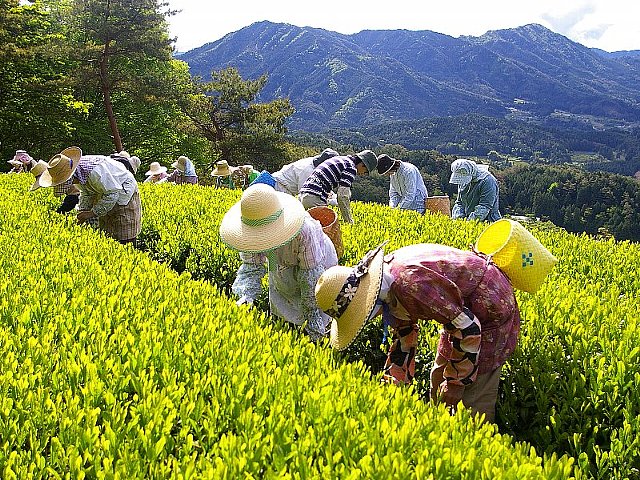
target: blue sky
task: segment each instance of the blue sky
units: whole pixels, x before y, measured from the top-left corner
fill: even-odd
[[[362,30],[394,29],[429,30],[457,37],[461,35],[479,36],[490,30],[518,27],[530,23],[538,23],[583,45],[609,51],[626,50],[640,50],[640,1],[636,0],[423,0],[368,1],[354,0],[325,0],[313,2],[286,0],[239,0],[224,3],[211,0],[169,0],[170,8],[182,11],[169,19],[171,34],[177,37],[177,51],[185,51],[219,39],[228,33],[236,31],[257,21],[268,20],[274,22],[322,28],[346,34],[356,33]]]

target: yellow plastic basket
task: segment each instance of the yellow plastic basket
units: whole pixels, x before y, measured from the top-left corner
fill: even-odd
[[[539,288],[557,260],[535,237],[518,222],[508,219],[501,219],[488,226],[478,238],[475,246],[476,250],[492,257],[493,262],[509,277],[514,288],[534,294]]]

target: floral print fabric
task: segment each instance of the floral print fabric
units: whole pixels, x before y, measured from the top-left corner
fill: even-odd
[[[460,385],[477,373],[481,374],[489,372],[502,365],[515,349],[520,326],[520,317],[515,297],[509,280],[495,265],[476,253],[436,244],[418,244],[398,249],[385,257],[385,265],[394,279],[386,300],[390,308],[388,323],[394,330],[394,342],[389,352],[385,372],[386,378],[392,377],[396,383],[409,383],[414,376],[414,362],[419,320],[435,320],[443,325],[438,347],[438,355],[447,360],[449,369],[445,368],[447,380]],[[480,350],[475,368],[470,361],[451,366],[463,355],[460,345],[468,335],[455,326],[454,322],[466,309],[479,321],[481,329],[480,336]]]

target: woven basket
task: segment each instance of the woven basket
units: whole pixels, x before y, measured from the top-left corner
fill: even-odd
[[[324,232],[331,240],[334,245],[338,259],[342,257],[344,250],[342,239],[340,223],[336,212],[332,209],[326,206],[317,206],[309,209],[308,211],[310,215],[321,223]]]
[[[447,216],[451,216],[451,206],[448,194],[443,196],[437,196],[427,197],[425,200],[425,209],[432,212],[439,213],[443,214]]]
[[[518,222],[508,219],[501,219],[488,226],[481,234],[476,242],[475,249],[480,252],[491,256],[493,261],[509,278],[514,288],[534,294],[539,288],[557,260],[535,237]]]

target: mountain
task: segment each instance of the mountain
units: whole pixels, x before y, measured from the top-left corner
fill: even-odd
[[[366,30],[349,36],[326,30],[265,21],[255,23],[220,39],[182,54],[178,58],[188,63],[192,74],[209,80],[211,71],[231,66],[237,67],[244,78],[254,78],[267,73],[268,81],[261,94],[261,102],[287,96],[297,110],[290,122],[290,129],[319,131],[328,127],[352,128],[383,123],[388,121],[453,116],[474,113],[501,118],[521,119],[542,123],[559,116],[609,126],[640,126],[640,55],[638,51],[610,53],[588,48],[536,24],[510,29],[490,31],[479,37],[465,36],[457,38],[430,31],[388,30]]]

